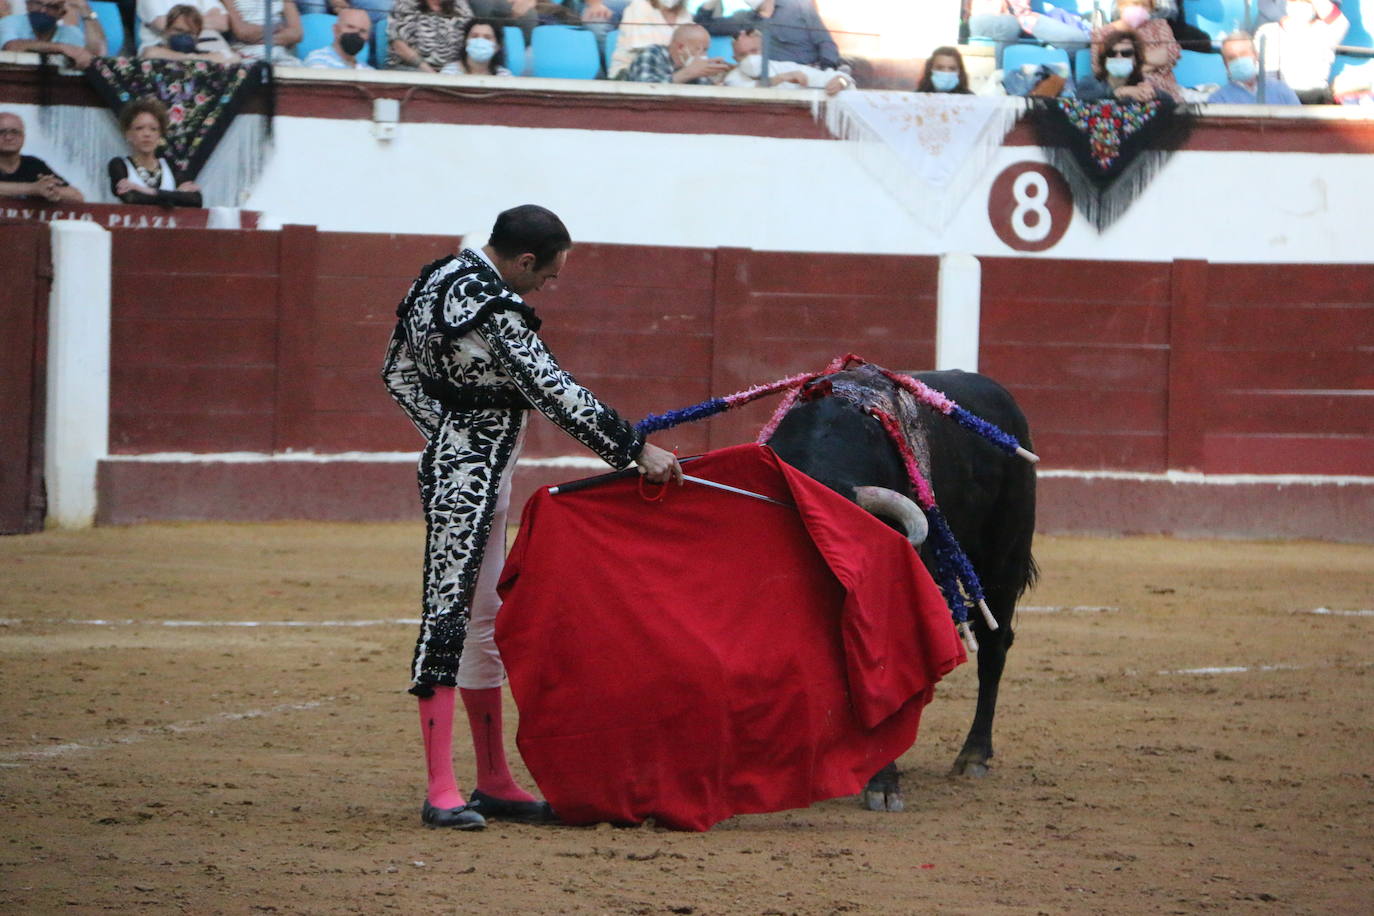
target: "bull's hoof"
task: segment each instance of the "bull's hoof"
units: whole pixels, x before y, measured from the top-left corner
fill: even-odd
[[[900,791],[882,792],[884,791],[865,790],[861,796],[862,807],[871,811],[899,812],[904,810],[904,802]]]
[[[970,759],[966,760],[962,758],[956,761],[950,772],[950,776],[962,776],[974,778],[981,778],[987,776],[988,768],[985,762]]]

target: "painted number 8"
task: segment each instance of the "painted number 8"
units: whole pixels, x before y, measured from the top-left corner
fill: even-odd
[[[1052,217],[1047,205],[1049,194],[1049,185],[1044,175],[1034,171],[1028,171],[1017,175],[1013,183],[1012,194],[1015,205],[1011,218],[1012,231],[1025,242],[1039,242],[1048,237],[1052,228]],[[1029,214],[1034,214],[1034,221],[1028,221]]]

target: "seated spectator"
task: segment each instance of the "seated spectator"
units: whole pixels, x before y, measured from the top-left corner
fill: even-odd
[[[768,64],[768,77],[767,86],[777,88],[795,87],[824,89],[829,96],[840,91],[854,86],[854,81],[846,74],[833,70],[825,70],[789,61],[776,61],[769,59]],[[734,38],[733,52],[738,65],[727,73],[723,81],[725,85],[735,87],[763,87],[763,35],[757,29],[745,29]]]
[[[1159,93],[1167,94],[1176,101],[1183,102],[1183,91],[1174,78],[1173,69],[1181,54],[1181,49],[1167,22],[1161,19],[1151,18],[1154,8],[1153,0],[1118,0],[1118,20],[1094,29],[1092,40],[1092,57],[1095,61],[1100,57],[1103,40],[1112,32],[1134,32],[1144,52],[1143,68],[1144,78]]]
[[[1030,0],[969,0],[968,28],[970,37],[996,41],[996,65],[1000,67],[1004,48],[1027,33],[1040,41],[1068,50],[1070,54],[1089,43],[1088,25],[1079,17],[1054,7],[1055,14],[1046,14],[1032,11]]]
[[[1335,57],[1335,47],[1340,44],[1349,28],[1349,21],[1332,0],[1290,0],[1286,8],[1286,15],[1278,21],[1262,25],[1256,33],[1255,40],[1262,50],[1265,71],[1276,75],[1291,87],[1304,104],[1330,103],[1332,98],[1329,86],[1329,77]]]
[[[26,0],[26,13],[16,13],[0,19],[0,50],[58,54],[65,56],[75,68],[85,70],[94,57],[104,55],[106,48],[106,41],[96,13],[91,10],[86,0],[69,0],[80,16],[82,24],[80,28],[60,22],[68,10],[67,0]]]
[[[1206,53],[1212,52],[1212,36],[1204,30],[1187,22],[1184,0],[1155,0],[1153,16],[1168,23],[1175,38],[1183,49]]]
[[[618,79],[639,82],[693,84],[704,85],[716,83],[730,70],[730,66],[724,59],[707,57],[711,38],[704,28],[693,24],[687,24],[676,27],[668,45],[655,44],[640,48],[628,67],[622,71]]]
[[[266,55],[264,24],[269,0],[223,0],[229,21],[230,49],[246,60],[262,60]],[[293,0],[270,0],[272,24],[272,63],[300,66],[301,62],[290,50],[304,35],[299,13]]]
[[[201,207],[202,201],[199,186],[176,174],[168,161],[156,154],[169,127],[166,107],[158,99],[141,99],[128,103],[119,114],[119,124],[130,150],[129,156],[110,159],[108,170],[112,193],[125,204],[144,204],[164,206]]]
[[[436,73],[458,59],[467,24],[474,17],[466,0],[396,0],[389,28],[390,44],[386,67]]]
[[[220,0],[138,0],[136,9],[141,26],[137,40],[138,55],[144,57],[144,50],[160,44],[166,46],[167,17],[175,6],[188,6],[195,8],[202,15],[202,29],[198,38],[218,38],[223,41],[223,33],[230,31],[228,13]],[[226,41],[224,50],[229,50]]]
[[[21,118],[15,114],[0,112],[0,196],[39,199],[51,202],[82,202],[84,198],[80,191],[72,187],[39,157],[21,154],[25,138],[25,127]]]
[[[1078,98],[1087,101],[1106,99],[1142,102],[1156,98],[1156,89],[1144,79],[1144,53],[1138,35],[1131,31],[1114,31],[1107,34],[1096,47],[1092,59],[1092,73],[1080,75],[1077,87]]]
[[[916,87],[917,92],[934,93],[971,94],[966,68],[961,54],[955,47],[943,46],[932,51]]]
[[[511,76],[511,71],[507,68],[502,30],[498,22],[490,19],[474,18],[467,26],[457,60],[445,66],[440,72],[446,74]]]
[[[841,64],[838,49],[816,8],[814,0],[749,0],[750,10],[719,18],[720,0],[708,0],[697,11],[695,21],[707,28],[710,33],[732,35],[744,28],[755,28],[767,31],[768,54],[770,62],[791,62],[824,69],[836,69]]]
[[[220,33],[211,29],[205,29],[203,15],[196,7],[188,4],[180,4],[171,8],[166,15],[162,42],[140,48],[139,56],[147,59],[200,60],[221,64],[232,64],[239,60]]]
[[[1221,51],[1230,81],[1210,96],[1207,102],[1229,104],[1258,104],[1259,82],[1263,82],[1265,104],[1278,105],[1300,105],[1301,101],[1291,87],[1275,76],[1260,73],[1257,52],[1252,38],[1246,33],[1240,32],[1226,38],[1222,43]]]
[[[667,45],[671,42],[674,29],[679,25],[691,23],[692,18],[686,9],[685,0],[632,0],[623,12],[616,47],[608,69],[608,77],[618,78],[634,59],[640,49],[654,45]]]
[[[319,68],[367,70],[373,69],[370,64],[359,56],[367,47],[371,32],[371,19],[365,10],[346,8],[338,13],[333,28],[334,41],[331,45],[313,50],[304,60],[306,67]]]

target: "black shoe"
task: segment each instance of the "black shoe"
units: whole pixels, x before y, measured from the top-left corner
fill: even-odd
[[[485,828],[486,820],[471,804],[448,808],[437,808],[427,800],[422,809],[422,823],[432,827],[441,827],[462,830],[479,830]]]
[[[552,823],[557,820],[550,805],[545,801],[517,801],[500,799],[475,789],[469,797],[467,810],[477,813],[486,818],[532,824]]]

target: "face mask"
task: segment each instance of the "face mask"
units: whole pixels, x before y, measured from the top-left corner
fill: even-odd
[[[765,0],[746,0],[746,4],[751,11],[757,11],[762,5]]]
[[[51,31],[56,27],[58,20],[53,16],[45,12],[37,11],[28,13],[29,22],[35,35],[42,35]]]
[[[957,87],[959,80],[959,74],[955,71],[932,71],[931,76],[931,80],[933,88],[940,92],[949,92],[953,90]]]
[[[745,76],[752,79],[759,79],[762,72],[762,55],[758,53],[748,55],[738,62],[738,66],[741,73]]]
[[[1311,21],[1315,15],[1313,7],[1310,3],[1302,2],[1291,2],[1287,4],[1287,16],[1295,20],[1300,23],[1306,23]]]
[[[1256,78],[1258,71],[1258,65],[1255,58],[1246,56],[1232,59],[1227,65],[1228,74],[1231,80],[1241,83],[1252,81]]]
[[[494,56],[497,50],[494,40],[479,37],[469,39],[466,44],[466,50],[468,58],[479,63],[489,62]]]
[[[340,36],[339,40],[339,44],[344,53],[350,56],[354,56],[366,46],[366,40],[360,33],[349,32]]]
[[[1114,57],[1105,59],[1105,69],[1109,76],[1120,78],[1126,78],[1130,76],[1134,69],[1134,60],[1126,58]]]
[[[1121,16],[1122,21],[1131,29],[1138,29],[1151,18],[1148,10],[1143,7],[1132,5],[1122,11]]]
[[[682,5],[683,0],[660,0],[660,6],[664,9],[670,10],[675,9]]]
[[[194,53],[197,48],[197,40],[196,36],[186,33],[174,33],[169,35],[166,42],[168,47],[172,50],[181,53]]]

